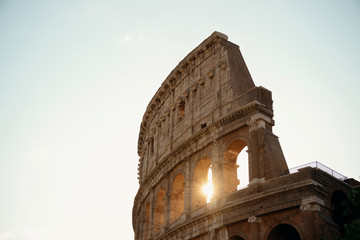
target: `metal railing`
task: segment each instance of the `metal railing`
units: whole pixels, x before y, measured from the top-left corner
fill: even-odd
[[[347,179],[347,177],[328,167],[324,165],[319,162],[315,161],[315,162],[308,163],[300,166],[289,169],[290,174],[297,172],[298,172],[298,170],[306,167],[310,167],[319,169],[329,174],[338,179],[343,181]]]

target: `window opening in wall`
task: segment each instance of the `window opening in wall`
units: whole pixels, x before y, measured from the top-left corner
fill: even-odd
[[[203,194],[204,193],[206,196],[206,201],[208,204],[211,200],[213,193],[212,176],[211,164],[208,171],[207,180],[206,184],[202,187]]]
[[[185,114],[185,102],[181,102],[178,107],[178,119],[181,120],[184,118]]]
[[[238,187],[237,185],[237,190],[247,187],[247,186],[249,183],[249,171],[248,162],[248,155],[247,151],[248,149],[246,145],[241,151],[238,156],[237,159],[237,165],[239,166],[237,170],[237,175],[239,182]]]

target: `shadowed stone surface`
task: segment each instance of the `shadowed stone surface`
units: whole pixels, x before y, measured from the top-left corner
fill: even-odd
[[[300,169],[298,173],[290,174],[277,136],[271,131],[274,124],[271,92],[265,88],[255,86],[238,46],[228,41],[226,35],[215,32],[184,58],[167,77],[150,102],[144,114],[140,129],[138,144],[139,164],[138,170],[140,187],[134,201],[133,214],[133,225],[136,239],[220,239],[314,239],[340,237],[340,226],[333,221],[334,204],[330,201],[335,191],[348,192],[353,186],[337,179],[321,170],[310,168]],[[238,191],[237,157],[247,145],[249,184]],[[201,191],[202,186],[206,184],[209,170],[211,168],[214,193],[211,202],[207,203],[206,197]]]

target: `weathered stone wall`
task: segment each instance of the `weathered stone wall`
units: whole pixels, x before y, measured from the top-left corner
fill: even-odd
[[[337,231],[336,226],[322,217],[331,215],[331,207],[326,192],[321,192],[320,182],[329,180],[314,180],[315,176],[308,171],[290,175],[277,137],[272,132],[273,121],[272,96],[270,91],[262,87],[256,87],[249,73],[238,46],[228,41],[226,35],[215,32],[184,58],[165,80],[148,105],[141,124],[138,143],[140,187],[134,201],[133,214],[133,225],[136,239],[274,239],[279,231],[288,230],[302,239],[320,235],[319,225],[332,234]],[[247,146],[249,183],[244,189],[238,190],[237,157]],[[206,197],[201,191],[202,186],[206,183],[209,170],[211,168],[214,193],[211,203],[206,201]],[[317,221],[316,230],[306,230],[308,221]],[[343,189],[348,189],[340,184]]]
[[[139,145],[138,150],[140,158],[140,181],[144,181],[149,173],[154,169],[161,159],[186,140],[206,126],[210,125],[221,117],[237,108],[238,104],[234,99],[242,94],[247,90],[254,87],[253,82],[238,48],[235,44],[228,42],[225,35],[218,33],[214,33],[211,37],[206,40],[189,54],[170,74],[159,89],[149,104],[143,119],[139,136]]]
[[[278,150],[277,139],[271,132],[272,122],[272,107],[271,92],[261,87],[255,87],[242,56],[237,45],[227,41],[227,36],[216,32],[188,54],[170,74],[161,86],[149,104],[144,115],[139,134],[138,151],[140,157],[139,166],[139,173],[140,189],[135,200],[134,213],[139,216],[149,216],[153,220],[136,219],[141,222],[146,222],[148,226],[153,226],[150,232],[146,229],[146,236],[156,235],[185,218],[203,213],[206,201],[200,192],[201,186],[206,180],[207,171],[211,166],[213,173],[213,183],[215,190],[215,197],[235,191],[238,181],[236,177],[236,157],[245,145],[249,147],[249,161],[254,166],[250,166],[250,180],[263,181],[265,177],[269,178],[282,175],[287,173],[287,167],[282,152]],[[262,157],[257,150],[253,152],[252,147],[267,141],[270,137],[272,147],[268,150],[281,154],[277,160],[280,164],[269,174],[265,174],[267,161],[273,161]],[[240,147],[231,147],[237,149],[235,159],[223,163],[225,155],[232,151],[226,147],[233,142],[241,142]],[[184,182],[180,193],[174,193],[173,180],[180,172],[183,176]],[[180,202],[174,199],[176,194],[185,201],[178,208],[184,209],[182,213],[176,212],[179,220],[174,217],[175,212],[173,204]],[[143,208],[146,204],[150,204],[150,211]],[[258,172],[258,164],[262,164],[262,171]],[[164,201],[158,199],[160,195],[164,195]],[[158,207],[164,205],[160,212]],[[260,148],[261,152],[267,151]]]

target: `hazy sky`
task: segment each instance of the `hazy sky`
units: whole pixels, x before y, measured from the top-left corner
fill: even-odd
[[[276,125],[273,132],[279,137],[289,168],[317,160],[349,177],[360,180],[359,142],[360,130],[360,0],[250,1],[187,1],[56,0],[0,0],[0,240],[116,240],[133,238],[131,215],[133,200],[137,190],[137,140],[141,119],[149,101],[170,72],[184,57],[215,30],[229,35],[229,40],[239,45],[256,85],[264,86],[273,92]]]

